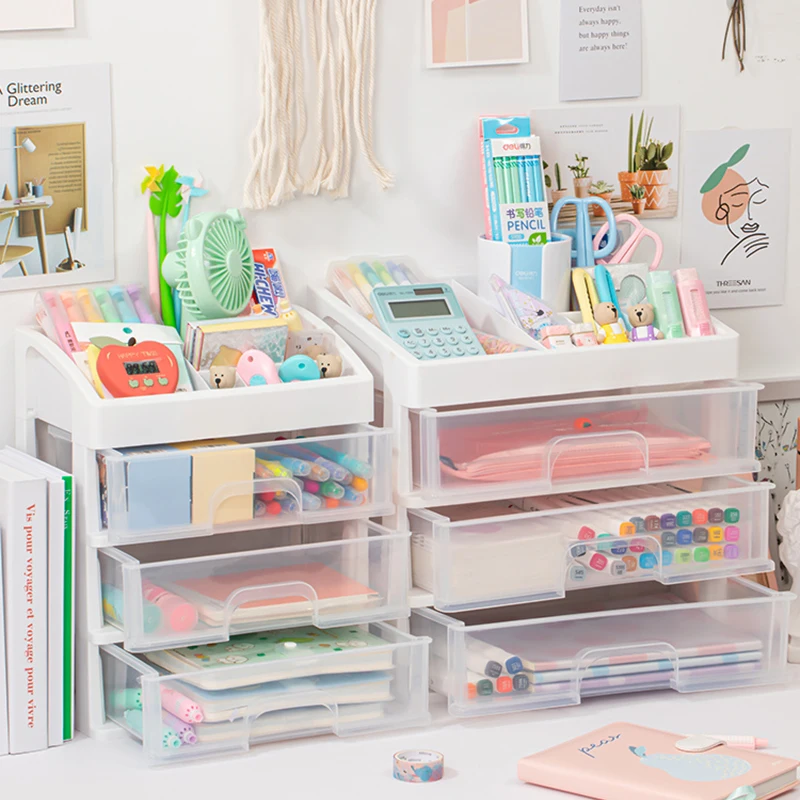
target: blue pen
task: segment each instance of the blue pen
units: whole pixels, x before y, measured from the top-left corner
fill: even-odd
[[[389,269],[390,273],[398,285],[407,285],[413,283],[409,279],[404,270],[402,269],[396,264],[392,262],[387,262],[387,268]]]
[[[320,497],[311,493],[303,491],[302,496],[303,511],[318,511],[322,506],[322,501]]]
[[[372,287],[384,285],[378,275],[368,263],[362,262],[359,266],[359,268],[366,279]]]
[[[310,475],[311,471],[311,464],[299,458],[287,457],[275,455],[272,459],[291,471],[294,476],[304,477]]]
[[[303,445],[324,458],[328,459],[346,468],[355,475],[367,479],[373,478],[373,468],[371,464],[361,461],[350,455],[320,444],[304,441]]]
[[[294,499],[287,497],[278,500],[279,503],[283,512],[288,513],[295,513],[298,509],[298,504]]]
[[[136,323],[141,322],[140,318],[136,312],[126,292],[121,286],[116,285],[109,288],[109,293],[118,311],[122,323]]]
[[[329,460],[319,456],[312,451],[301,447],[288,447],[283,450],[297,458],[310,460],[316,465],[323,470],[328,470],[326,476],[319,475],[314,477],[315,480],[325,481],[330,478],[339,483],[348,484],[352,482],[353,475],[345,468]]]
[[[354,506],[358,506],[364,504],[366,500],[366,494],[357,492],[351,487],[345,485],[344,490],[344,494],[342,501],[345,505]]]

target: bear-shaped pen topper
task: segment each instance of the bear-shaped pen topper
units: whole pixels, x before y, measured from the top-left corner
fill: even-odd
[[[631,324],[631,329],[629,336],[631,342],[656,341],[654,340],[664,339],[664,334],[655,327],[655,314],[653,305],[649,303],[641,303],[628,308],[627,312],[628,318]]]

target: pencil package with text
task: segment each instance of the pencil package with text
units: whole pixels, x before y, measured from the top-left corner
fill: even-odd
[[[484,191],[487,238],[512,244],[542,245],[547,243],[549,234],[549,217],[540,142],[537,136],[532,135],[530,117],[481,117],[480,122],[484,180]]]

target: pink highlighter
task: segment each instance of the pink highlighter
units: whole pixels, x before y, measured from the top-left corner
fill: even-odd
[[[675,271],[674,276],[686,331],[690,337],[709,336],[716,334],[711,318],[704,287],[695,269],[680,269]]]
[[[193,605],[182,598],[146,580],[142,580],[144,598],[158,607],[162,613],[165,626],[175,632],[193,631],[198,621],[198,614],[196,609]]]

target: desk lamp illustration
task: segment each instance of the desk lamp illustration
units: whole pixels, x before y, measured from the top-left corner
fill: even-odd
[[[0,150],[9,150],[24,149],[27,153],[32,153],[36,150],[36,146],[32,139],[25,137],[20,144],[12,147],[6,147],[0,148]]]
[[[642,764],[664,772],[676,779],[691,782],[711,782],[722,781],[742,776],[751,770],[751,764],[743,759],[731,756],[708,753],[677,753],[648,755],[644,747],[629,747],[630,751],[640,759]]]
[[[734,240],[720,262],[722,266],[736,252],[743,252],[748,259],[769,247],[769,236],[763,232],[757,219],[759,208],[768,201],[769,186],[756,177],[748,180],[732,168],[746,158],[751,146],[745,143],[728,160],[715,169],[701,188],[703,214],[711,224],[726,226]]]

